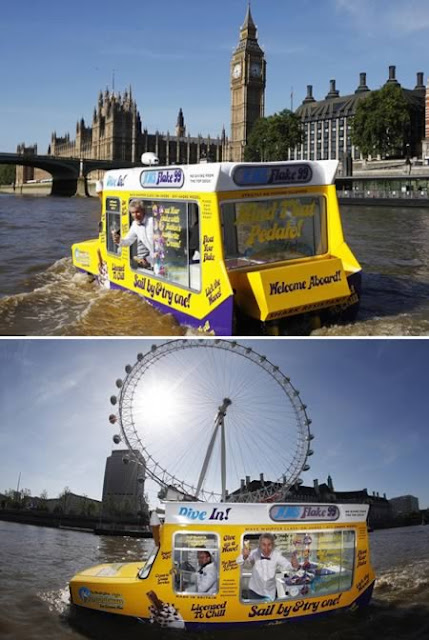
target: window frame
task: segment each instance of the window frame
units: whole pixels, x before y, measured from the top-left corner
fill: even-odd
[[[262,530],[258,532],[252,531],[244,531],[240,537],[240,549],[243,549],[245,538],[247,536],[259,536],[265,533],[270,533],[276,537],[283,534],[297,535],[302,534],[315,536],[319,534],[330,534],[341,533],[342,540],[345,533],[349,532],[353,533],[353,558],[351,570],[351,582],[348,589],[338,589],[318,594],[317,593],[304,595],[300,592],[294,596],[291,595],[279,598],[277,598],[269,603],[286,602],[292,602],[304,598],[326,597],[338,593],[347,593],[353,589],[355,583],[356,565],[357,543],[358,540],[356,528],[336,528],[334,529],[307,529],[273,530]],[[238,585],[239,593],[239,600],[241,604],[252,606],[256,604],[262,604],[266,600],[252,600],[243,598],[243,588],[242,583],[244,563],[240,567],[240,573]],[[342,575],[340,570],[338,576]]]
[[[318,192],[310,194],[280,195],[274,194],[268,197],[264,197],[240,199],[230,199],[219,201],[220,224],[222,237],[222,245],[224,261],[227,271],[238,271],[244,269],[246,270],[255,268],[259,269],[273,266],[277,264],[290,263],[296,261],[303,261],[328,255],[329,251],[328,216],[328,199],[325,193]],[[225,227],[223,211],[223,205],[263,202],[270,202],[275,200],[294,199],[300,198],[318,198],[320,202],[323,202],[323,210],[320,221],[321,241],[324,250],[319,253],[314,253],[313,255],[290,258],[284,258],[280,260],[268,261],[252,264],[250,259],[248,266],[229,267],[228,260],[238,259],[239,256],[233,257],[227,255],[225,237]],[[235,223],[237,217],[235,208],[234,233],[238,251],[237,226]],[[313,227],[313,241],[315,240]],[[322,239],[322,231],[325,237]],[[317,246],[315,241],[313,246]]]
[[[147,560],[145,564],[138,572],[137,577],[142,580],[147,579],[150,574],[159,552],[160,547],[155,545],[152,548]]]
[[[196,591],[180,591],[176,590],[174,582],[174,573],[172,573],[172,589],[175,594],[181,596],[204,597],[219,596],[220,582],[221,554],[221,541],[219,533],[211,531],[191,531],[187,530],[181,531],[176,530],[173,534],[172,539],[172,555],[171,553],[173,568],[174,569],[175,558],[174,558],[176,549],[181,551],[185,550],[198,552],[207,550],[212,555],[214,550],[207,547],[175,547],[175,539],[177,535],[209,536],[215,539],[217,545],[216,550],[216,561],[215,565],[217,570],[217,575],[216,592],[212,594],[204,593],[199,593]]]
[[[109,215],[117,216],[118,220],[118,226],[119,232],[121,235],[122,209],[122,202],[121,198],[113,196],[106,196],[104,200],[105,216],[105,220],[106,240],[105,245],[107,254],[111,256],[117,257],[121,257],[121,249],[118,245],[114,245],[117,249],[113,251],[109,249],[109,244],[113,243],[113,240],[111,236],[111,231],[109,225]],[[118,211],[113,211],[107,208],[107,203],[112,200],[117,201],[118,205]]]
[[[141,197],[137,196],[128,197],[127,203],[129,222],[129,230],[131,226],[131,222],[129,210],[131,200],[140,200],[147,203],[179,204],[186,205],[186,219],[187,223],[186,232],[186,249],[188,257],[187,264],[187,285],[173,281],[164,276],[155,274],[153,270],[132,265],[132,246],[128,247],[129,251],[128,263],[132,273],[143,274],[148,275],[154,279],[193,293],[201,293],[202,288],[202,220],[200,202],[196,199],[166,199],[161,197],[149,198],[144,194]],[[189,222],[190,212],[189,205],[193,203],[196,207],[198,222],[198,233],[200,260],[198,264],[199,268],[199,288],[195,288],[191,287],[191,258],[189,255],[189,249],[190,229]]]

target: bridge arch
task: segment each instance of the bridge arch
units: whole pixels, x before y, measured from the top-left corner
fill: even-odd
[[[117,160],[116,161],[72,158],[66,158],[54,156],[32,154],[0,153],[0,164],[9,164],[36,167],[46,171],[52,175],[52,188],[51,195],[71,197],[77,194],[82,195],[89,195],[87,184],[87,177],[89,173],[95,170],[103,170],[127,168],[142,166],[140,163],[136,163]]]

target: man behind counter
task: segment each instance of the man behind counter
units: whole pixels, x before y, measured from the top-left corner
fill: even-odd
[[[144,203],[140,200],[135,199],[130,202],[129,211],[133,219],[130,229],[126,236],[121,239],[119,231],[112,231],[112,236],[114,243],[120,247],[125,246],[130,246],[137,242],[137,255],[135,259],[138,265],[144,268],[151,268],[154,254],[153,227],[153,220],[152,216],[147,216],[144,209]]]
[[[262,533],[259,539],[259,547],[251,551],[246,541],[243,547],[242,554],[238,557],[236,561],[238,565],[242,565],[247,559],[253,567],[251,576],[249,582],[248,597],[252,600],[275,600],[276,596],[276,574],[279,570],[284,572],[299,569],[299,564],[295,551],[291,557],[291,561],[287,560],[280,552],[275,549],[275,539],[273,535],[269,533]]]

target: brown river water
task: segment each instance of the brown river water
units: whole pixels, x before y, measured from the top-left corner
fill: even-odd
[[[162,315],[136,295],[99,289],[84,275],[75,271],[71,263],[70,250],[72,243],[97,236],[100,203],[97,199],[60,198],[0,195],[0,335],[15,335],[87,336],[94,335],[183,335],[186,330],[178,325],[171,316]],[[342,211],[345,234],[349,244],[363,267],[363,297],[357,321],[352,324],[319,329],[313,335],[405,336],[429,335],[429,209],[343,206]]]
[[[79,569],[107,561],[138,561],[146,557],[152,541],[118,537],[97,536],[87,533],[46,528],[0,521],[0,639],[5,640],[60,640],[64,639],[135,640],[143,638],[154,640],[160,637],[182,640],[200,638],[230,640],[241,638],[253,640],[263,637],[275,640],[291,636],[295,640],[362,640],[378,638],[385,640],[426,640],[429,636],[429,526],[423,526],[377,531],[370,534],[371,558],[377,577],[373,598],[369,606],[357,612],[334,613],[322,618],[296,622],[291,621],[275,627],[217,632],[195,633],[170,630],[162,631],[136,620],[70,607],[67,582]]]

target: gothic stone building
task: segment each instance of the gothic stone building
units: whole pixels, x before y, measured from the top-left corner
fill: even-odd
[[[230,72],[231,102],[231,137],[229,141],[223,128],[221,135],[213,139],[209,136],[204,138],[200,135],[193,137],[187,134],[182,109],[179,110],[175,131],[175,135],[165,134],[159,132],[151,133],[143,129],[136,103],[133,99],[131,88],[122,95],[106,91],[99,94],[97,106],[94,110],[91,126],[87,126],[82,118],[76,125],[76,138],[72,140],[69,134],[60,138],[53,132],[49,153],[55,156],[119,160],[138,162],[143,152],[152,151],[158,156],[162,165],[195,163],[208,160],[218,162],[224,160],[241,161],[250,132],[256,120],[264,115],[264,101],[266,81],[266,67],[265,56],[257,41],[257,30],[253,20],[249,4],[244,22],[240,29],[240,39],[231,59]]]
[[[87,127],[83,118],[76,124],[76,136],[73,140],[68,133],[63,137],[57,137],[56,132],[52,134],[51,143],[48,153],[56,156],[86,158],[109,160],[123,160],[129,162],[139,162],[142,154],[148,151],[154,152],[158,157],[162,165],[185,163],[196,163],[204,160],[221,161],[224,157],[227,140],[224,130],[221,136],[213,139],[209,136],[204,138],[200,135],[194,138],[187,134],[182,109],[178,112],[175,135],[164,134],[157,131],[152,134],[142,127],[141,119],[131,89],[123,94],[106,91],[99,94],[97,106],[94,110],[91,125]]]
[[[203,161],[242,160],[249,134],[256,120],[264,115],[264,96],[266,80],[266,66],[264,54],[257,41],[257,30],[252,17],[249,4],[240,33],[239,42],[233,54],[230,67],[231,93],[231,140],[226,136],[225,129],[215,138],[200,136],[192,137],[187,133],[182,109],[179,110],[174,134],[158,132],[150,133],[144,128],[130,87],[122,95],[108,90],[99,93],[97,104],[94,109],[91,124],[86,124],[83,118],[77,122],[75,135],[57,136],[56,132],[52,133],[48,154],[59,157],[112,160],[123,160],[129,162],[139,162],[142,153],[150,151],[157,155],[161,165],[178,164],[191,164]],[[17,167],[17,184],[33,179],[49,178],[49,174],[39,169]],[[18,153],[37,154],[37,146],[27,147],[23,144],[19,146]]]

